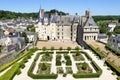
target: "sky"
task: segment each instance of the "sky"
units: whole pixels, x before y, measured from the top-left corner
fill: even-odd
[[[63,12],[70,13],[71,15],[75,15],[73,14],[77,13],[80,15],[84,15],[85,14],[85,10],[90,10],[92,13],[92,15],[120,15],[120,0],[0,0],[0,10],[6,10],[16,12],[28,13],[33,12],[38,12],[40,8],[40,7],[46,11],[48,11],[52,9],[56,9],[60,11],[65,11]]]

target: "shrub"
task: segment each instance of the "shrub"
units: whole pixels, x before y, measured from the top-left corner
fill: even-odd
[[[82,66],[82,69],[85,70],[87,69],[88,64],[84,62]]]
[[[45,51],[48,49],[45,47],[43,47],[42,50]]]
[[[23,68],[25,67],[25,64],[24,63],[20,63],[20,68],[24,69]]]
[[[60,66],[61,64],[61,55],[57,55],[56,58],[56,66]]]
[[[52,52],[54,50],[54,46],[52,46],[51,49]]]
[[[76,56],[79,56],[80,54],[80,52],[78,51],[76,51]]]
[[[112,69],[111,70],[115,71],[118,76],[120,76],[120,68],[113,64],[114,63],[109,60],[106,60],[105,62],[107,65],[108,66]]]
[[[45,63],[42,63],[41,68],[43,71],[47,69],[47,65],[46,67]]]
[[[120,76],[119,77],[118,75],[117,80],[120,80]]]
[[[59,50],[62,51],[63,49],[64,48],[60,47]]]
[[[76,45],[75,50],[79,51],[77,50],[79,50],[81,49],[77,46]]]
[[[21,72],[20,68],[18,68],[17,73],[17,75],[21,74]]]
[[[71,49],[71,47],[67,47],[67,50],[70,51]]]
[[[66,65],[72,65],[72,63],[70,57],[71,56],[66,55],[64,56],[66,61]]]
[[[15,64],[5,73],[1,76],[0,75],[0,80],[12,80],[13,78],[18,72],[20,64],[18,63]]]
[[[56,62],[56,66],[60,66],[61,65],[61,61],[57,59]]]

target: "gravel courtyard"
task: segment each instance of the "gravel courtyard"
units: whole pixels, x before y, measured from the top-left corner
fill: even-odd
[[[61,46],[63,49],[67,49],[67,47],[71,47],[73,49],[77,46],[81,47],[75,42],[65,42],[51,41],[38,41],[37,45],[35,46],[39,48],[39,49],[43,49],[41,48],[46,47],[48,49],[50,49],[53,45],[55,49],[59,49]]]

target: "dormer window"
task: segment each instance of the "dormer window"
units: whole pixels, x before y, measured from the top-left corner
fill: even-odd
[[[90,24],[89,22],[89,26],[92,26],[91,22]]]

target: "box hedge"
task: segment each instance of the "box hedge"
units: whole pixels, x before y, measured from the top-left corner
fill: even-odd
[[[112,71],[116,72],[117,75],[120,76],[120,68],[113,64],[114,63],[109,60],[106,60],[105,62],[107,65],[108,66],[112,69],[110,70],[114,70]]]
[[[45,75],[41,74],[34,74],[32,73],[35,66],[36,62],[38,59],[40,54],[38,53],[35,58],[28,71],[28,76],[29,76],[34,79],[56,79],[58,75],[56,74],[43,74]]]
[[[73,77],[76,78],[95,78],[100,77],[100,76],[102,73],[102,71],[100,67],[93,61],[92,62],[93,65],[96,69],[96,73],[81,73],[73,74]]]
[[[18,72],[20,64],[18,63],[17,63],[13,65],[6,73],[1,76],[0,75],[0,80],[13,80],[13,78]]]

